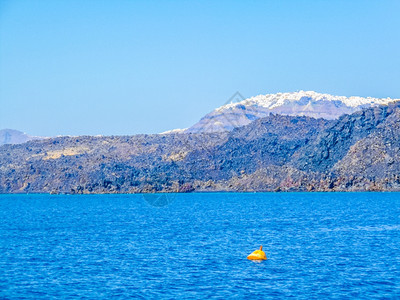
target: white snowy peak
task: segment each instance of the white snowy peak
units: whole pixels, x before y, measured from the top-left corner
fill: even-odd
[[[259,106],[271,109],[291,103],[308,101],[307,102],[327,101],[331,102],[335,101],[340,102],[349,107],[355,108],[360,106],[387,105],[388,103],[400,100],[400,99],[384,98],[363,97],[355,96],[348,97],[344,96],[337,96],[328,94],[318,93],[314,91],[305,91],[301,90],[296,92],[259,95],[248,98],[240,102],[232,103],[217,108],[218,111],[229,108],[234,107],[239,104],[250,106]]]
[[[214,132],[231,130],[234,128],[246,125],[259,118],[265,117],[272,113],[277,114],[295,116],[306,116],[315,118],[336,119],[345,114],[350,114],[367,107],[379,105],[386,105],[400,99],[382,98],[363,97],[353,96],[349,97],[318,93],[313,91],[297,91],[297,92],[260,95],[249,98],[239,102],[228,103],[216,109],[205,116],[197,123],[188,129],[187,132]]]

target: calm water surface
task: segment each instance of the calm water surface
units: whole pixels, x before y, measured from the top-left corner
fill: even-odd
[[[144,198],[140,195],[99,195],[77,196],[55,195],[0,195],[0,298],[92,298],[127,297],[164,299],[185,298],[284,298],[400,298],[400,193],[294,193],[234,194],[216,193],[212,194],[184,194],[166,199]],[[269,260],[261,262],[248,261],[245,257],[261,245],[263,246]]]

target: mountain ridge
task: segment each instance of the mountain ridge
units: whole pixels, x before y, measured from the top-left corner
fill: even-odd
[[[295,116],[308,116],[316,118],[332,119],[336,119],[345,114],[350,114],[365,108],[381,105],[387,105],[390,103],[398,101],[400,99],[364,97],[354,96],[349,97],[318,93],[313,91],[301,91],[295,92],[260,95],[248,98],[238,102],[226,104],[205,115],[201,120],[186,130],[188,132],[215,132],[229,130],[246,125],[257,119],[265,117],[272,113]]]
[[[24,144],[0,146],[0,193],[141,193],[164,192],[219,191],[400,191],[400,101],[369,108],[331,120],[303,116],[271,115],[230,131],[216,132],[158,134],[148,135],[98,137],[87,136],[50,138],[43,140],[30,141]]]

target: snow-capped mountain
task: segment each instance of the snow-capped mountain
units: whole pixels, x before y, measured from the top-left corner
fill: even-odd
[[[184,133],[188,128],[181,129],[179,128],[177,129],[170,130],[160,133],[161,134],[173,134],[180,133]]]
[[[246,125],[256,119],[268,116],[270,113],[295,116],[307,116],[316,118],[335,119],[344,114],[350,114],[361,109],[378,105],[386,105],[391,102],[399,101],[400,99],[361,97],[355,96],[349,97],[318,93],[313,91],[298,91],[298,92],[261,95],[255,96],[236,103],[229,103],[218,108],[205,116],[197,123],[185,131],[188,132],[214,132],[230,130],[234,128]]]

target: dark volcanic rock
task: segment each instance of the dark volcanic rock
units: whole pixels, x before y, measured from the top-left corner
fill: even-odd
[[[372,108],[333,120],[315,119],[308,117],[299,117],[272,115],[228,132],[96,137],[87,136],[73,137],[62,137],[28,142],[20,145],[4,145],[0,147],[0,193],[13,193],[41,192],[50,193],[128,193],[151,192],[232,191],[323,191],[356,190],[400,190],[400,103]]]
[[[329,170],[340,160],[346,155],[352,145],[376,131],[378,125],[385,121],[387,117],[399,108],[399,104],[396,103],[389,106],[384,106],[376,107],[358,112],[351,115],[347,115],[343,116],[331,126],[325,130],[320,132],[315,139],[306,146],[298,151],[293,158],[292,165],[302,170],[311,171],[325,172]]]

